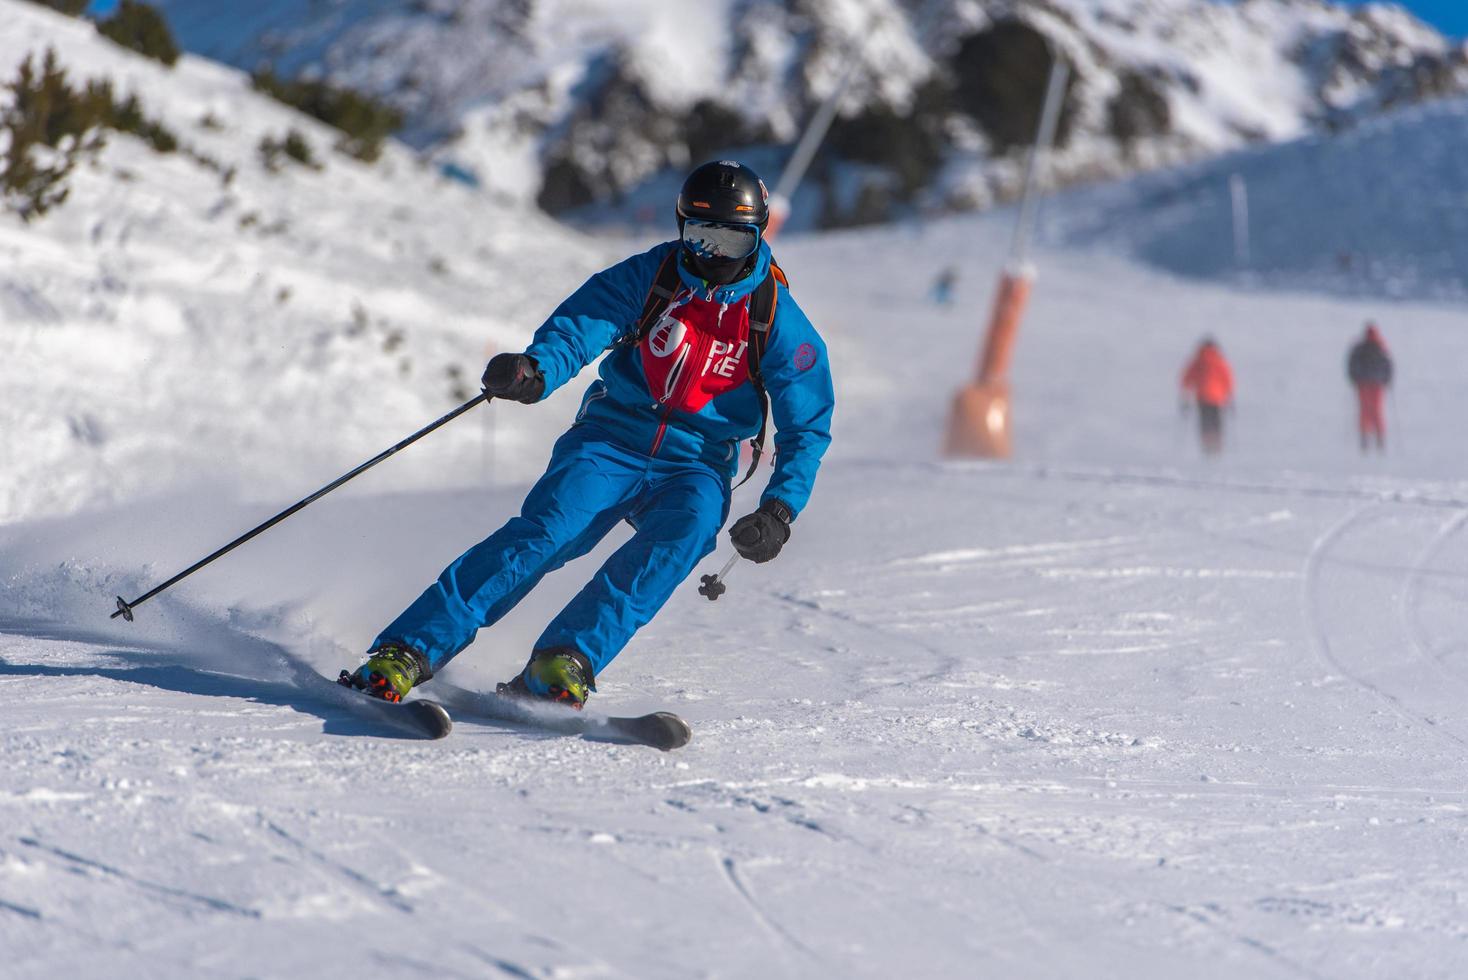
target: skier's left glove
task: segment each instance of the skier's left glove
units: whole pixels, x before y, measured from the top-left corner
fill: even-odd
[[[794,518],[790,508],[778,499],[772,499],[763,503],[756,511],[741,518],[732,526],[729,533],[735,549],[743,558],[758,563],[768,562],[778,555],[783,545],[790,537],[790,522]]]

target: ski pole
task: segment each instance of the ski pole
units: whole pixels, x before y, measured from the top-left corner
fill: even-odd
[[[716,601],[727,589],[724,580],[738,561],[740,556],[736,551],[728,560],[721,570],[715,574],[701,576],[701,584],[698,590],[700,595],[707,597],[711,601]]]
[[[265,531],[288,518],[305,507],[406,447],[490,398],[486,392],[479,395],[394,445],[388,449],[222,547],[171,578],[130,602],[125,601],[121,596],[117,596],[117,609],[109,618],[121,617],[130,622],[134,620],[133,609]]]

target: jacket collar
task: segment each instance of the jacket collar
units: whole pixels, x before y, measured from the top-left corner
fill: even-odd
[[[733,305],[754,292],[769,274],[772,260],[771,250],[762,237],[758,249],[755,265],[748,275],[732,283],[716,287],[710,292],[704,282],[684,267],[680,257],[675,260],[680,277],[684,284],[702,298],[725,305]],[[681,243],[674,242],[674,247],[681,249]]]

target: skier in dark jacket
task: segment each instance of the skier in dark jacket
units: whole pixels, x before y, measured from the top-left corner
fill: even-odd
[[[501,353],[488,362],[483,387],[494,398],[533,403],[543,400],[609,349],[573,426],[556,442],[547,471],[529,492],[520,514],[449,565],[435,582],[376,638],[365,663],[347,678],[355,686],[392,701],[429,678],[532,590],[543,575],[588,552],[622,520],[636,530],[544,630],[524,667],[501,691],[582,706],[602,671],[711,550],[728,513],[741,442],[762,431],[767,403],[776,428],[774,469],[757,509],[734,523],[729,533],[739,555],[759,563],[777,557],[807,499],[828,442],[834,398],[825,344],[788,292],[762,234],[768,220],[766,185],[738,162],[716,162],[696,168],[683,184],[675,209],[681,240],[661,244],[591,277],[545,321],[524,353]],[[750,362],[756,339],[750,312],[760,296],[775,303],[754,379]],[[665,297],[654,285],[671,279]]]
[[[1373,441],[1378,450],[1384,451],[1385,427],[1383,400],[1385,392],[1392,380],[1393,364],[1376,325],[1368,323],[1363,337],[1351,348],[1347,363],[1347,372],[1350,382],[1355,386],[1358,400],[1358,422],[1361,452],[1368,452]]]

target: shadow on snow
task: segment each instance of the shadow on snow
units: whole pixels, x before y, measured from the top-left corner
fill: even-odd
[[[0,634],[41,641],[84,643],[95,647],[96,656],[126,661],[126,666],[28,664],[0,656],[0,677],[96,677],[196,696],[238,699],[264,705],[283,707],[322,718],[324,734],[339,736],[417,738],[389,723],[379,723],[362,716],[352,701],[366,697],[329,679],[295,653],[276,643],[232,631],[221,638],[220,646],[244,663],[276,666],[278,673],[272,680],[205,668],[188,662],[198,656],[195,646],[150,643],[146,646],[119,646],[116,636],[98,630],[51,621],[0,619]],[[525,736],[538,734],[508,720],[474,719],[482,725]]]

